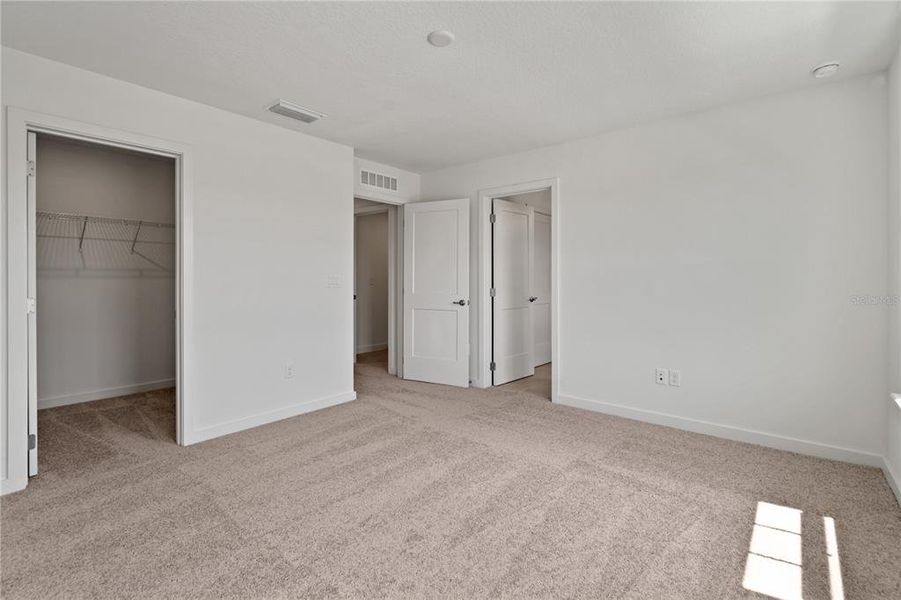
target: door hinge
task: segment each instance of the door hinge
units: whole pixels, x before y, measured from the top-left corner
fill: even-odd
[[[496,290],[493,286],[491,289],[490,287],[490,297],[494,298],[496,295]]]
[[[494,224],[495,222],[496,224],[496,215],[495,213],[491,213],[490,218],[490,223]]]
[[[26,314],[36,314],[36,298],[26,298]]]
[[[496,363],[493,361],[491,361],[489,367],[490,367],[490,371],[492,371],[492,372],[496,370]]]
[[[36,447],[36,434],[33,434],[33,433],[28,435],[28,450],[34,450]]]
[[[35,176],[36,169],[35,162],[34,160],[28,160],[27,163],[27,176],[31,177]]]

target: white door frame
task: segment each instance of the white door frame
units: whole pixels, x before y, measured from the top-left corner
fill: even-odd
[[[387,207],[388,217],[388,274],[389,278],[388,293],[389,314],[388,325],[389,364],[388,373],[403,379],[403,308],[401,300],[403,296],[403,212],[402,207],[405,202],[398,200],[390,200],[378,197],[355,193],[353,197],[380,203]],[[384,207],[375,207],[368,209],[354,210],[354,220],[357,215],[383,211]],[[353,350],[356,363],[356,343],[354,330]],[[356,303],[352,309],[356,312]]]
[[[189,147],[176,142],[12,107],[7,107],[7,220],[4,227],[7,238],[7,343],[6,350],[8,374],[6,385],[8,416],[6,424],[6,475],[0,493],[4,494],[26,488],[28,478],[28,333],[26,307],[28,277],[27,132],[33,131],[174,158],[176,169],[176,388],[177,405],[176,442],[187,446],[192,429],[191,398],[193,298],[193,170]]]
[[[354,210],[354,223],[355,229],[354,242],[356,246],[356,219],[361,216],[374,214],[387,213],[387,254],[388,280],[387,284],[388,296],[388,321],[387,328],[388,364],[388,373],[392,375],[398,375],[397,345],[399,337],[397,323],[397,308],[398,271],[397,262],[398,246],[397,235],[398,231],[397,220],[398,205],[387,203],[379,200],[382,206],[367,207]],[[354,309],[354,362],[356,362],[357,347],[356,334],[356,314],[357,306],[355,300]],[[355,261],[354,274],[355,296],[359,296],[359,292],[356,288],[356,263]],[[354,257],[356,262],[356,247],[354,251]],[[355,198],[362,198],[358,194]]]
[[[552,304],[550,298],[551,294],[550,287],[544,290],[538,289],[535,285],[534,273],[536,252],[533,256],[533,294],[537,296],[542,301],[532,305],[536,308],[540,306],[545,302],[548,306],[548,313],[550,313]],[[535,209],[533,212],[533,236],[537,247],[537,234],[535,234],[538,227],[539,220],[546,218],[552,227],[553,220],[549,210],[545,211],[542,206],[542,210]],[[537,367],[548,363],[550,359],[550,338],[547,339],[548,345],[546,354],[547,360],[543,358],[538,362],[537,356],[533,356]],[[549,236],[546,255],[550,261],[550,238]],[[549,273],[548,274],[547,285],[550,286]],[[533,349],[538,347],[533,344]],[[548,263],[548,270],[550,267],[550,263]]]
[[[552,363],[551,372],[552,402],[558,401],[561,366],[559,356],[559,301],[560,295],[558,278],[559,266],[559,233],[561,218],[559,177],[539,180],[502,186],[480,190],[478,194],[479,202],[478,233],[479,237],[478,254],[478,343],[477,372],[473,374],[473,386],[481,388],[491,387],[490,365],[491,353],[491,301],[490,297],[491,277],[491,226],[490,219],[492,199],[549,189],[551,194],[551,327]]]

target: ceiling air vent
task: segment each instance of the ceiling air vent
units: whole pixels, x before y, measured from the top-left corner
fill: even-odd
[[[361,184],[374,187],[393,192],[397,192],[397,179],[393,177],[364,170],[361,170],[361,176],[360,178]]]
[[[270,106],[268,110],[274,113],[278,114],[307,123],[312,123],[326,116],[324,113],[320,113],[283,100],[279,100],[274,104]]]

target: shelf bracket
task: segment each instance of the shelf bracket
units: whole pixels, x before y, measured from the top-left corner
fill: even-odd
[[[84,217],[82,229],[79,241],[79,252],[83,254],[83,243],[85,235],[87,223],[88,223],[88,217]]]
[[[132,242],[130,253],[133,254],[135,253],[135,249],[136,243],[138,239],[142,224],[141,220],[140,222],[139,220],[134,238]]]

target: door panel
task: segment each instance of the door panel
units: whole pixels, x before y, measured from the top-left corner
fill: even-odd
[[[469,199],[404,204],[404,353],[403,378],[466,387],[469,381]]]
[[[433,308],[413,310],[413,355],[421,358],[454,361],[456,357],[458,322],[458,312],[452,307],[448,309],[437,309]]]
[[[447,210],[417,211],[415,218],[416,235],[414,236],[412,249],[414,254],[413,277],[413,292],[422,291],[429,293],[457,294],[460,289],[458,263],[458,211],[454,209]]]
[[[498,385],[534,374],[533,353],[533,330],[530,300],[532,268],[533,209],[516,203],[495,199],[492,205],[494,220],[492,228],[493,250],[492,286],[494,290],[493,307],[493,360],[495,367],[493,374],[493,384]]]
[[[535,212],[534,217],[533,288],[533,295],[536,299],[532,306],[532,319],[534,335],[534,366],[542,365],[551,361],[551,215]]]

